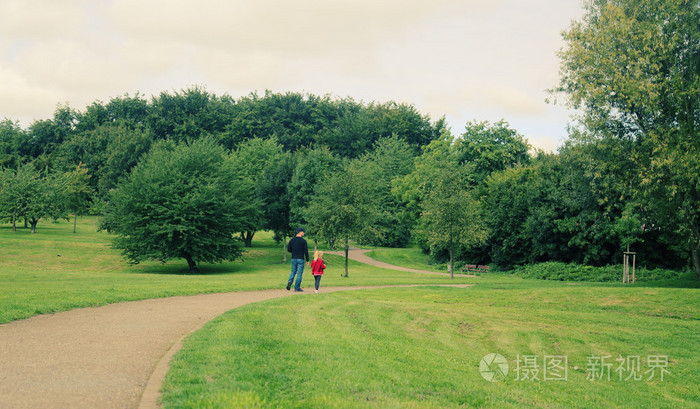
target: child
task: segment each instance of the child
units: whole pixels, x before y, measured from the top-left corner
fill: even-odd
[[[314,259],[311,263],[312,273],[315,279],[315,292],[318,293],[320,281],[326,267],[322,259],[323,252],[319,251],[315,251],[314,255]]]

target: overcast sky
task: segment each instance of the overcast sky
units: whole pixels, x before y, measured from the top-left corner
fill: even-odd
[[[535,146],[552,152],[565,139],[569,114],[565,107],[546,104],[547,89],[557,85],[559,61],[555,53],[562,47],[561,32],[582,15],[581,0],[158,0],[0,0],[0,117],[19,121],[25,127],[36,119],[51,118],[57,104],[67,104],[80,111],[94,101],[139,92],[149,98],[163,91],[175,92],[198,84],[218,95],[228,94],[236,99],[255,91],[300,92],[378,102],[394,101],[412,104],[434,121],[445,115],[454,135],[462,134],[466,122],[504,119]]]

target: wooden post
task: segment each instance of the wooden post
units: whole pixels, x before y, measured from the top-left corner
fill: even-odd
[[[627,251],[623,252],[623,283],[628,283],[632,282],[633,284],[636,280],[635,274],[636,262],[636,252],[630,252],[628,245]],[[632,257],[632,276],[630,281],[630,273],[629,262],[630,254]]]

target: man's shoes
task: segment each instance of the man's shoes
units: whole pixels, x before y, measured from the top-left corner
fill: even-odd
[[[295,288],[294,291],[297,292],[303,292],[303,289],[299,288]]]
[[[290,280],[287,284],[286,289],[287,290],[289,291],[291,287],[292,283]]]
[[[315,292],[317,295],[319,291],[317,290],[315,290]]]

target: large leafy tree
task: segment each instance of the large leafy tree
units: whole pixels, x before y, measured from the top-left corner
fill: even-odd
[[[655,213],[655,225],[675,226],[688,237],[694,268],[700,278],[700,139],[698,135],[700,115],[700,3],[696,0],[589,0],[585,2],[585,13],[582,19],[574,22],[564,34],[565,46],[560,53],[561,63],[561,79],[557,91],[567,95],[570,106],[580,109],[582,125],[598,138],[626,139],[633,142],[634,149],[626,154],[635,156],[638,166],[636,199]]]
[[[238,170],[240,174],[248,180],[250,189],[247,195],[251,206],[255,211],[250,214],[240,234],[241,238],[244,242],[246,247],[251,247],[253,238],[255,233],[264,227],[265,223],[263,208],[264,204],[263,191],[257,188],[264,180],[266,171],[283,156],[282,148],[277,142],[275,138],[266,139],[256,138],[244,141],[230,154],[234,162],[234,167]]]
[[[170,139],[178,141],[185,141],[199,138],[207,135],[218,136],[225,131],[230,122],[233,111],[234,100],[229,96],[216,96],[202,87],[192,87],[173,94],[163,92],[158,96],[152,99],[149,111],[149,116],[146,120],[155,140]]]
[[[112,192],[103,227],[117,234],[114,243],[126,258],[135,263],[151,259],[163,261],[174,258],[185,258],[192,273],[198,272],[197,262],[217,262],[237,259],[242,253],[240,240],[234,235],[243,229],[252,210],[253,202],[249,201],[250,183],[236,168],[224,149],[208,137],[188,144],[168,141],[156,144],[123,182]]]
[[[287,152],[276,160],[269,163],[262,176],[258,181],[256,192],[258,196],[264,204],[263,209],[263,228],[273,231],[275,240],[282,243],[282,248],[283,262],[287,262],[286,238],[291,235],[293,229],[290,222],[291,210],[290,204],[291,196],[288,188],[295,169],[296,161],[296,157],[292,154]]]
[[[467,164],[471,167],[472,181],[477,184],[483,184],[490,174],[521,164],[527,164],[530,160],[529,152],[530,146],[524,137],[511,128],[507,122],[502,120],[492,124],[488,121],[482,122],[470,122],[466,124],[464,133],[455,142],[460,163]]]
[[[11,219],[14,231],[16,227],[16,220],[23,219],[31,225],[31,233],[35,233],[37,224],[43,218],[48,217],[56,219],[66,216],[66,202],[65,197],[66,191],[63,187],[64,175],[58,174],[43,175],[30,163],[21,166],[16,170],[4,169],[0,178],[0,212],[4,213],[6,218]]]
[[[296,166],[287,189],[290,196],[290,221],[292,225],[302,226],[307,224],[306,210],[314,196],[315,190],[322,180],[331,174],[342,170],[341,161],[327,148],[317,148],[313,149],[304,149],[294,153]]]
[[[19,122],[16,122],[6,119],[0,122],[0,167],[15,168],[19,165],[22,159],[19,153],[18,144],[25,139],[26,132],[20,127]]]
[[[487,231],[485,223],[480,211],[479,203],[467,185],[463,169],[455,161],[445,161],[437,180],[433,181],[432,188],[425,193],[421,205],[421,212],[418,222],[418,230],[427,242],[432,253],[447,251],[449,258],[449,267],[450,277],[453,278],[455,254],[461,246],[470,247],[481,244],[487,237]]]
[[[381,235],[370,234],[363,238],[361,242],[373,245],[389,247],[404,247],[409,243],[412,221],[399,197],[392,192],[392,188],[397,181],[413,171],[414,150],[409,144],[394,134],[390,137],[383,138],[376,142],[374,149],[361,157],[358,161],[368,167],[368,172],[374,171],[376,174],[371,175],[378,196],[375,202],[379,216],[375,227],[381,231]]]
[[[89,184],[90,175],[88,174],[88,170],[81,162],[75,169],[62,175],[60,186],[64,196],[66,210],[74,214],[74,220],[73,233],[76,233],[78,216],[87,212],[90,204],[89,199],[93,192]]]
[[[340,243],[345,251],[345,277],[348,277],[348,253],[351,240],[357,240],[369,234],[382,235],[381,231],[376,228],[376,222],[379,218],[377,203],[378,194],[377,186],[371,175],[376,175],[376,169],[372,169],[374,164],[357,161],[347,162],[344,169],[330,174],[318,185],[313,196],[309,198],[309,205],[305,213],[310,226],[310,231],[319,238],[334,243]]]

